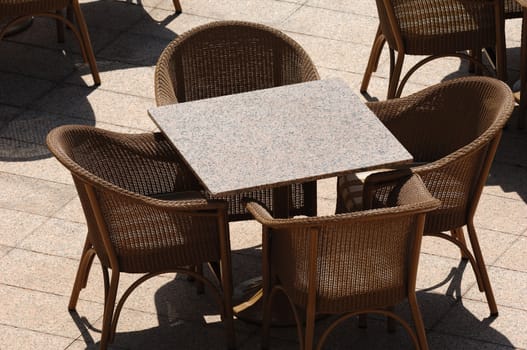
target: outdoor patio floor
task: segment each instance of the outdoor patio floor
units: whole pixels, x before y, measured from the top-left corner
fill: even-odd
[[[29,30],[0,42],[0,234],[0,349],[94,349],[98,346],[103,308],[102,275],[97,265],[93,267],[87,288],[82,291],[77,313],[69,314],[67,305],[86,232],[85,220],[70,175],[50,154],[45,145],[45,135],[54,127],[65,124],[84,124],[117,131],[134,133],[156,130],[146,111],[155,105],[153,85],[154,66],[161,51],[177,35],[198,25],[217,20],[236,19],[259,22],[278,28],[299,42],[313,59],[322,77],[339,77],[345,80],[357,93],[378,22],[374,0],[227,0],[223,1],[181,0],[183,13],[176,17],[171,0],[139,0],[142,6],[122,1],[83,1],[81,6],[86,18],[103,84],[95,89],[88,67],[82,64],[76,41],[67,33],[66,44],[57,44],[53,20],[36,19]],[[484,294],[478,291],[472,268],[461,262],[458,250],[451,244],[429,237],[424,239],[418,277],[418,296],[431,349],[527,349],[527,132],[517,130],[514,115],[506,130],[479,205],[475,221],[499,310],[498,318],[491,318]],[[133,293],[121,314],[113,349],[224,349],[225,340],[216,305],[209,294],[197,295],[193,285],[181,276],[163,275],[149,281]],[[368,329],[359,329],[355,319],[336,330],[329,340],[327,349],[406,349],[412,347],[403,329],[388,334],[383,319],[371,318]],[[235,283],[260,274],[260,227],[254,221],[230,224]],[[413,76],[403,95],[456,76],[467,74],[467,65],[456,59],[443,59],[425,66]],[[518,77],[520,31],[521,20],[509,20],[506,25],[510,82]],[[238,349],[258,349],[260,341],[259,326],[235,320]],[[371,97],[382,99],[387,95],[388,55],[384,52],[369,89]],[[332,214],[335,206],[335,178],[319,182],[319,210],[321,214]],[[297,349],[296,330],[288,327],[272,329],[272,349]],[[403,317],[409,318],[408,308],[403,304],[397,309]],[[124,276],[120,286],[131,284],[132,277]],[[322,327],[328,320],[318,322]]]

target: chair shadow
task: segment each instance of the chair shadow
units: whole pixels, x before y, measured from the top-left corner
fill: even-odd
[[[55,21],[46,18],[38,19],[25,31],[0,41],[0,54],[9,64],[4,72],[8,74],[22,73],[16,76],[21,82],[9,87],[9,96],[13,96],[17,101],[4,101],[0,98],[0,112],[0,161],[15,162],[39,160],[52,157],[44,143],[47,133],[52,129],[61,125],[70,124],[96,125],[96,115],[88,99],[99,87],[89,86],[92,80],[89,67],[82,60],[77,42],[72,34],[67,30],[64,44],[56,43]],[[155,20],[141,6],[128,4],[123,1],[96,1],[80,4],[86,18],[100,73],[143,66],[154,67],[162,51],[177,34],[165,27],[178,16],[174,13],[159,21]],[[129,34],[126,29],[140,23],[152,38],[146,45],[143,34]],[[10,55],[18,55],[22,49],[27,57],[19,62],[9,59]],[[42,57],[31,56],[32,51],[37,55],[44,53],[47,55],[42,63]],[[113,31],[107,28],[114,23],[121,29]],[[82,74],[90,75],[86,83],[81,79]],[[13,115],[9,113],[9,109],[18,109],[17,113]],[[153,89],[153,81],[145,89]],[[51,51],[59,52],[56,56]],[[61,93],[66,96],[61,99]],[[103,77],[102,88],[105,83]],[[128,61],[125,56],[131,57]]]
[[[219,317],[219,307],[209,293],[197,294],[195,283],[188,281],[184,275],[178,275],[173,279],[169,279],[154,293],[155,314],[145,314],[142,318],[137,312],[130,316],[133,321],[128,321],[127,315],[130,311],[125,308],[121,315],[121,323],[125,328],[134,330],[120,330],[118,325],[116,337],[110,349],[151,349],[161,350],[178,348],[183,349],[226,349],[224,328]],[[504,348],[514,346],[505,336],[493,327],[494,317],[480,319],[464,306],[461,297],[461,281],[466,270],[471,268],[466,261],[460,260],[459,265],[451,269],[439,283],[416,292],[426,328],[430,349],[456,348],[461,349],[480,349],[483,344],[477,339],[484,339],[486,343],[498,344]],[[377,349],[401,349],[412,348],[411,341],[401,326],[394,332],[387,332],[385,319],[377,316],[369,316],[367,329],[359,328],[357,319],[353,318],[339,325],[327,339],[326,348],[335,350],[352,348]],[[260,342],[259,326],[235,319],[235,327],[238,349],[252,349]],[[71,315],[80,331],[87,350],[98,349],[100,331],[74,311]],[[296,329],[292,327],[281,327],[272,329],[271,335],[276,334],[271,343],[280,342],[280,349],[294,349],[298,348]],[[235,260],[237,265],[245,263],[243,257],[258,256],[258,246],[236,251],[241,254]],[[396,312],[404,319],[412,322],[407,302],[396,307]],[[334,316],[320,318],[317,322],[317,335],[334,320]],[[259,268],[252,268],[239,278],[246,278],[260,273]],[[438,288],[448,286],[446,294],[433,291]],[[146,324],[152,324],[150,328],[141,328]],[[89,332],[97,334],[94,340]]]

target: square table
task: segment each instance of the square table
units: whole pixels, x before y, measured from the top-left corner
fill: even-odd
[[[168,138],[210,194],[216,196],[263,188],[273,188],[273,207],[277,216],[287,217],[287,185],[331,177],[354,171],[362,171],[410,162],[413,157],[366,106],[344,81],[337,79],[328,79],[290,85],[153,108],[148,111],[151,118]]]

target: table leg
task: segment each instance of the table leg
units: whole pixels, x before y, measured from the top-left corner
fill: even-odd
[[[260,324],[262,320],[262,300],[264,291],[262,287],[265,280],[271,278],[271,271],[267,271],[264,265],[263,272],[263,276],[250,279],[235,288],[235,294],[239,297],[243,297],[244,301],[234,306],[233,310],[235,315],[239,318],[247,322]],[[286,218],[290,216],[289,203],[291,189],[290,185],[273,188],[273,201],[272,206],[273,216],[277,218]],[[290,307],[288,302],[285,296],[279,294],[275,296],[273,303],[273,325],[290,326],[295,325],[293,314],[289,311]],[[262,244],[266,245],[269,233],[265,232],[262,238]]]

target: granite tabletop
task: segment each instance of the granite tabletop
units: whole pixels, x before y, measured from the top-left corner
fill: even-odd
[[[327,79],[171,105],[153,108],[148,111],[152,119],[170,140],[212,195],[222,195],[253,189],[276,186],[330,177],[353,171],[359,171],[409,162],[413,158],[365,105],[361,99],[341,79]]]

